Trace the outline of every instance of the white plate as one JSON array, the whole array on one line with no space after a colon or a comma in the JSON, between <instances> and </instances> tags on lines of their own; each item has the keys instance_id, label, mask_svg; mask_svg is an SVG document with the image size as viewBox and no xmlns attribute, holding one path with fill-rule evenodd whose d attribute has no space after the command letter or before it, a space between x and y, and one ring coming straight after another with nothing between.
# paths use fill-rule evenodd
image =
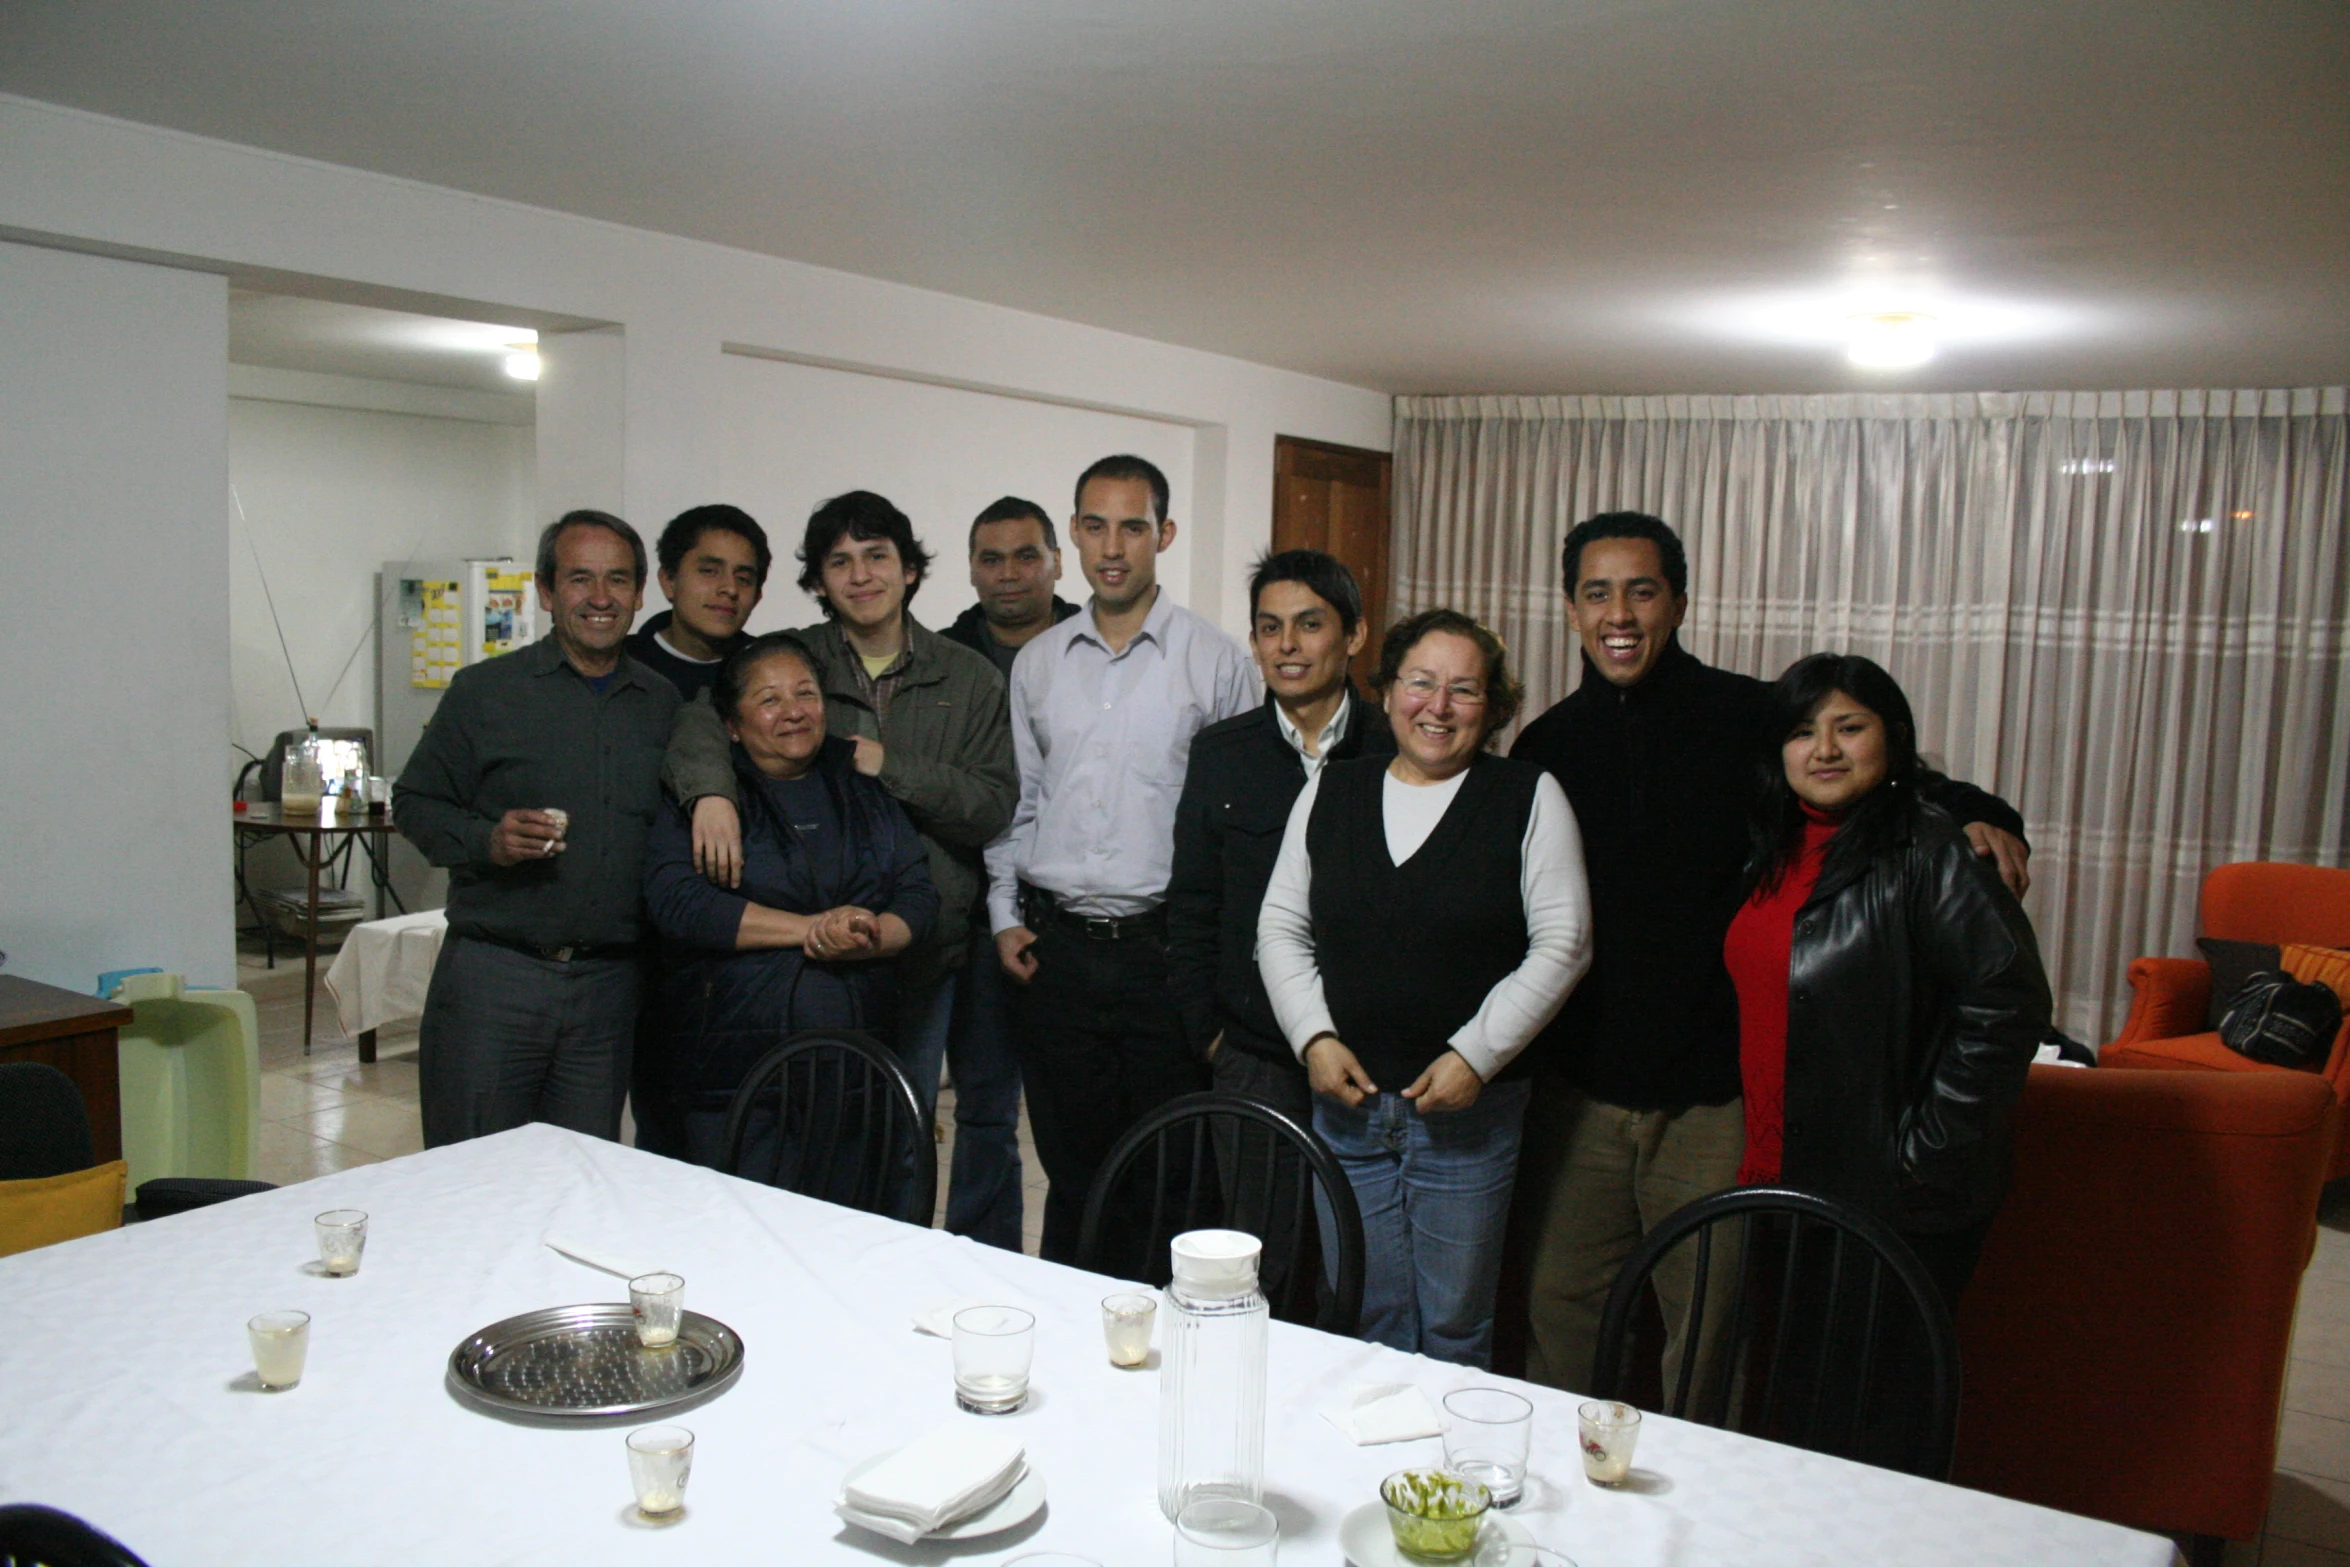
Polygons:
<instances>
[{"instance_id":1,"label":"white plate","mask_svg":"<svg viewBox=\"0 0 2350 1567\"><path fill-rule=\"evenodd\" d=\"M1419 1567L1396 1550L1384 1503L1366 1503L1347 1514L1340 1526L1339 1540L1348 1562L1355 1567ZM1533 1560L1534 1540L1525 1526L1504 1514L1489 1511L1481 1529L1477 1550L1466 1560L1462 1567L1507 1567L1516 1560Z\"/></svg>"},{"instance_id":2,"label":"white plate","mask_svg":"<svg viewBox=\"0 0 2350 1567\"><path fill-rule=\"evenodd\" d=\"M1043 1507L1046 1498L1043 1480L1035 1468L1030 1465L1011 1490L989 1508L920 1537L926 1540L953 1540L979 1537L999 1532L1025 1522ZM899 1451L893 1448L876 1454L852 1468L843 1478L842 1491L835 1501L845 1499L846 1486Z\"/></svg>"}]
</instances>

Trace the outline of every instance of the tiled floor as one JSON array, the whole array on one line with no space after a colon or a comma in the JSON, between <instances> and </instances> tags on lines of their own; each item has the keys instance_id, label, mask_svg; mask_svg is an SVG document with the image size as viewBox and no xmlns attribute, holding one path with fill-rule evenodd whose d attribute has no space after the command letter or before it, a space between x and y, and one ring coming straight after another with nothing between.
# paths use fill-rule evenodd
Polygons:
<instances>
[{"instance_id":1,"label":"tiled floor","mask_svg":"<svg viewBox=\"0 0 2350 1567\"><path fill-rule=\"evenodd\" d=\"M301 970L298 963L266 971L257 952L242 959L241 985L255 996L261 1029L263 1125L257 1178L284 1184L420 1150L413 1027L383 1030L376 1064L360 1065L355 1043L341 1034L322 988L317 1036L307 1058L301 1050ZM2228 1547L2227 1567L2350 1567L2350 1180L2330 1190L2313 1261L2304 1283L2280 1440L2278 1475L2264 1539ZM1046 1187L1023 1116L1021 1138L1027 1185L1026 1250L1035 1254ZM940 1170L948 1169L952 1149L952 1092L942 1095Z\"/></svg>"}]
</instances>

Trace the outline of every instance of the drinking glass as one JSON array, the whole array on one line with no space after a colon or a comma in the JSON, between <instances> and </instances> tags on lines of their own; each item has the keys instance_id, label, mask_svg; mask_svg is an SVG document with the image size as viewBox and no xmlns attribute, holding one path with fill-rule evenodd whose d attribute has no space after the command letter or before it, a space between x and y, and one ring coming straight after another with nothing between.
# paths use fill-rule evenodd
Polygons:
<instances>
[{"instance_id":1,"label":"drinking glass","mask_svg":"<svg viewBox=\"0 0 2350 1567\"><path fill-rule=\"evenodd\" d=\"M683 1277L671 1273L655 1273L632 1278L629 1288L637 1335L642 1346L652 1348L673 1346L677 1338L682 1315Z\"/></svg>"},{"instance_id":2,"label":"drinking glass","mask_svg":"<svg viewBox=\"0 0 2350 1567\"><path fill-rule=\"evenodd\" d=\"M328 1276L345 1277L353 1275L358 1271L367 1236L368 1215L361 1210L341 1209L318 1214L314 1220L323 1270Z\"/></svg>"},{"instance_id":3,"label":"drinking glass","mask_svg":"<svg viewBox=\"0 0 2350 1567\"><path fill-rule=\"evenodd\" d=\"M1034 1316L1023 1309L1005 1306L973 1306L957 1312L952 1319L952 1346L957 1403L966 1411L987 1415L1009 1414L1019 1409L1026 1402L1034 1343Z\"/></svg>"},{"instance_id":4,"label":"drinking glass","mask_svg":"<svg viewBox=\"0 0 2350 1567\"><path fill-rule=\"evenodd\" d=\"M1580 1440L1586 1476L1592 1483L1611 1488L1622 1486L1630 1475L1632 1457L1640 1430L1641 1414L1635 1407L1620 1402L1588 1401L1579 1406Z\"/></svg>"},{"instance_id":5,"label":"drinking glass","mask_svg":"<svg viewBox=\"0 0 2350 1567\"><path fill-rule=\"evenodd\" d=\"M250 1319L247 1326L258 1379L264 1391L285 1391L299 1385L305 1365L310 1314L296 1310L264 1312Z\"/></svg>"},{"instance_id":6,"label":"drinking glass","mask_svg":"<svg viewBox=\"0 0 2350 1567\"><path fill-rule=\"evenodd\" d=\"M1276 1567L1280 1527L1274 1514L1262 1505L1239 1498L1209 1497L1188 1502L1176 1516L1173 1567Z\"/></svg>"},{"instance_id":7,"label":"drinking glass","mask_svg":"<svg viewBox=\"0 0 2350 1567\"><path fill-rule=\"evenodd\" d=\"M1496 1508L1508 1508L1520 1499L1528 1460L1533 1405L1521 1396L1498 1388L1467 1388L1445 1395L1443 1441L1447 1467L1485 1484Z\"/></svg>"},{"instance_id":8,"label":"drinking glass","mask_svg":"<svg viewBox=\"0 0 2350 1567\"><path fill-rule=\"evenodd\" d=\"M1102 1300L1104 1333L1111 1364L1124 1369L1140 1368L1147 1362L1155 1317L1156 1297L1141 1293L1117 1293Z\"/></svg>"},{"instance_id":9,"label":"drinking glass","mask_svg":"<svg viewBox=\"0 0 2350 1567\"><path fill-rule=\"evenodd\" d=\"M694 1433L681 1427L650 1427L631 1432L626 1440L630 1472L640 1513L647 1518L662 1518L680 1512L692 1464Z\"/></svg>"}]
</instances>

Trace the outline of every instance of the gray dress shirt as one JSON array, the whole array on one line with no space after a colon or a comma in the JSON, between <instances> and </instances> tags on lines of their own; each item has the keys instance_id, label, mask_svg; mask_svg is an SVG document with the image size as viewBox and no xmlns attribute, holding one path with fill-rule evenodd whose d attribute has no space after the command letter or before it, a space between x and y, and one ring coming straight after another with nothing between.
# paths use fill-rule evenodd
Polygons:
<instances>
[{"instance_id":1,"label":"gray dress shirt","mask_svg":"<svg viewBox=\"0 0 2350 1567\"><path fill-rule=\"evenodd\" d=\"M1162 586L1141 630L1121 653L1113 653L1096 628L1091 607L1042 633L1019 652L1011 681L1010 708L1020 793L1012 824L987 850L990 926L998 933L1023 923L1016 890L1022 881L1045 890L1077 914L1116 919L1146 912L1163 903L1171 873L1173 829L1192 737L1200 728L1251 709L1262 699L1255 667L1238 642L1203 617L1177 605Z\"/></svg>"},{"instance_id":2,"label":"gray dress shirt","mask_svg":"<svg viewBox=\"0 0 2350 1567\"><path fill-rule=\"evenodd\" d=\"M570 664L553 637L458 671L397 783L392 809L397 827L432 863L450 869L450 932L539 949L629 945L637 940L644 851L653 814L661 806L660 771L680 697L671 682L626 655L600 694ZM563 853L502 868L489 858L491 832L507 810L552 807L570 814Z\"/></svg>"}]
</instances>

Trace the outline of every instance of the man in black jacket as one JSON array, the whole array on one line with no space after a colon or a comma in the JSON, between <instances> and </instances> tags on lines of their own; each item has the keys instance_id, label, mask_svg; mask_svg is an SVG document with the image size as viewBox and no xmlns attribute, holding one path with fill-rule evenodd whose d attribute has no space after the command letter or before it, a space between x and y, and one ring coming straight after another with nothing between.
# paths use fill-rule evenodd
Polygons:
<instances>
[{"instance_id":1,"label":"man in black jacket","mask_svg":"<svg viewBox=\"0 0 2350 1567\"><path fill-rule=\"evenodd\" d=\"M1588 1388L1601 1309L1622 1263L1649 1228L1686 1203L1734 1185L1743 1147L1736 999L1721 955L1724 936L1741 898L1748 804L1757 785L1756 755L1775 748L1766 683L1700 663L1676 639L1686 607L1686 554L1670 526L1646 514L1619 512L1589 518L1566 537L1561 573L1584 656L1582 685L1521 732L1512 754L1539 762L1557 777L1572 803L1584 841L1595 940L1593 966L1541 1041L1544 1075L1527 1125L1519 1218L1532 1272L1528 1377L1561 1388ZM1932 794L2020 895L2027 881L2021 817L1992 795L1945 779ZM1667 1376L1679 1365L1690 1261L1680 1254L1655 1275L1668 1329Z\"/></svg>"},{"instance_id":2,"label":"man in black jacket","mask_svg":"<svg viewBox=\"0 0 2350 1567\"><path fill-rule=\"evenodd\" d=\"M1346 670L1367 636L1358 586L1347 566L1321 551L1293 550L1262 558L1252 577L1251 647L1268 688L1268 700L1256 709L1205 728L1194 735L1175 825L1173 865L1167 900L1169 981L1188 1044L1209 1063L1213 1087L1266 1102L1310 1127L1312 1097L1306 1073L1282 1036L1256 962L1256 924L1292 804L1326 761L1362 755L1392 756L1396 744L1383 711L1353 691ZM1293 1211L1289 1203L1240 1168L1238 1139L1219 1140L1218 1155L1230 1181L1265 1190L1270 1223ZM1267 1235L1269 1258L1287 1252Z\"/></svg>"},{"instance_id":3,"label":"man in black jacket","mask_svg":"<svg viewBox=\"0 0 2350 1567\"><path fill-rule=\"evenodd\" d=\"M760 600L772 562L772 550L761 526L741 509L724 503L691 507L667 524L656 546L659 586L673 608L651 618L626 640L629 655L669 680L688 702L708 690L723 659L746 640L745 624Z\"/></svg>"}]
</instances>

